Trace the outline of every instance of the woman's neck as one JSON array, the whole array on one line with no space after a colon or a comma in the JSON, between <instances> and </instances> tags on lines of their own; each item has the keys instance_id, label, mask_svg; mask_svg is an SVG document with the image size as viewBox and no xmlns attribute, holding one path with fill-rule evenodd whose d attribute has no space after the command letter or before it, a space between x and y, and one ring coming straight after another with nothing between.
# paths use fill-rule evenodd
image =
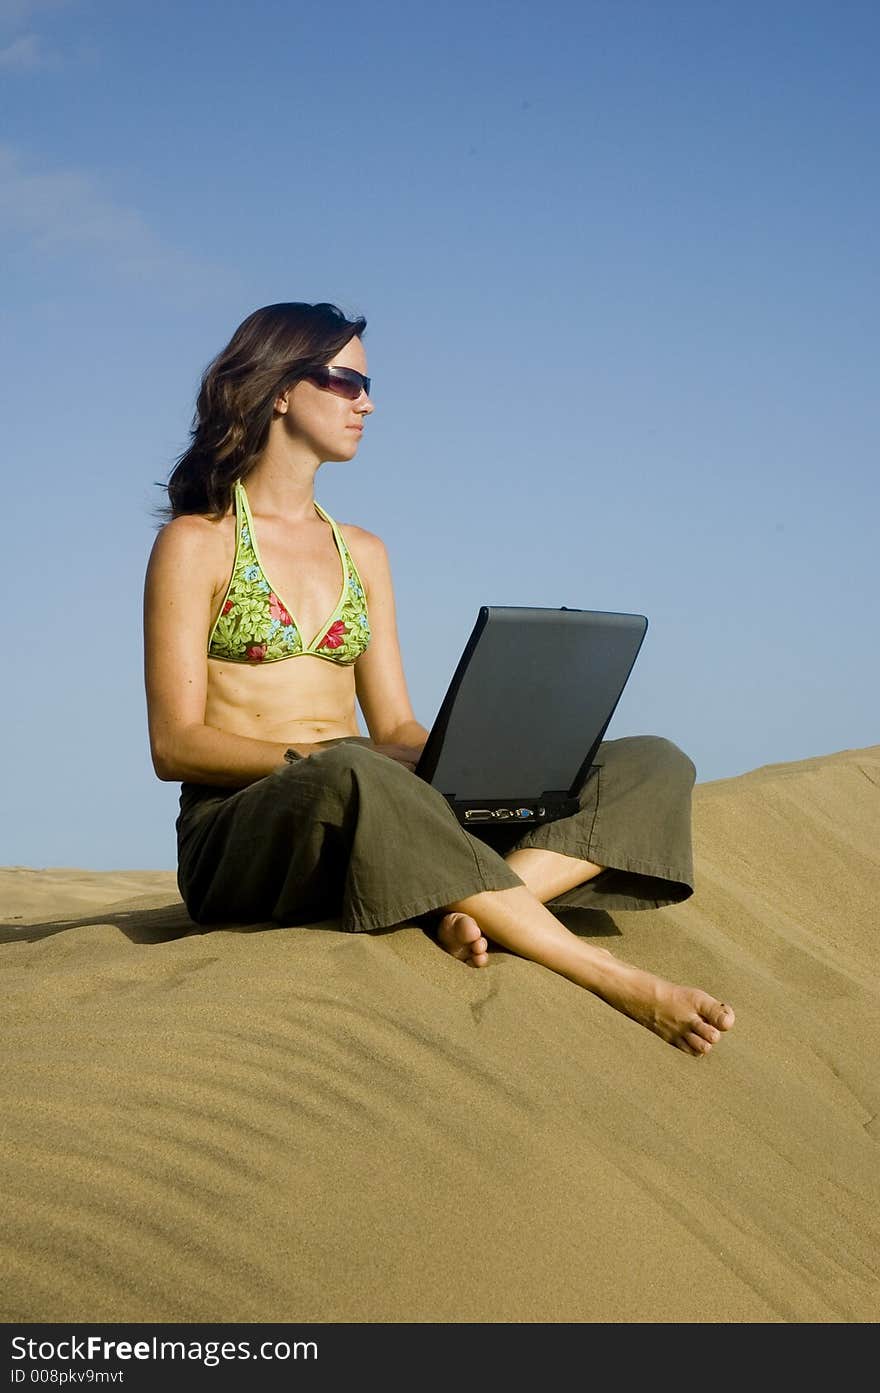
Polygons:
<instances>
[{"instance_id":1,"label":"woman's neck","mask_svg":"<svg viewBox=\"0 0 880 1393\"><path fill-rule=\"evenodd\" d=\"M252 509L263 514L278 514L292 522L309 520L315 516L314 499L314 479L320 464L312 458L297 460L288 454L281 460L267 449L244 482Z\"/></svg>"}]
</instances>

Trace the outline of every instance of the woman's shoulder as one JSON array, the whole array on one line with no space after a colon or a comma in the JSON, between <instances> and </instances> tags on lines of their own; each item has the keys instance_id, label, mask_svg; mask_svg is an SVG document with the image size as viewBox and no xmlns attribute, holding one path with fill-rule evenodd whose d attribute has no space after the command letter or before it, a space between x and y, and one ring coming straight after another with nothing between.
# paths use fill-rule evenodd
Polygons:
<instances>
[{"instance_id":1,"label":"woman's shoulder","mask_svg":"<svg viewBox=\"0 0 880 1393\"><path fill-rule=\"evenodd\" d=\"M378 535L353 523L339 523L338 525L356 565L359 571L368 573L378 567L387 566L387 551L384 543Z\"/></svg>"},{"instance_id":2,"label":"woman's shoulder","mask_svg":"<svg viewBox=\"0 0 880 1393\"><path fill-rule=\"evenodd\" d=\"M234 519L231 514L219 518L198 514L181 514L166 522L158 531L152 547L151 558L152 564L215 565L225 558L230 546L234 544Z\"/></svg>"},{"instance_id":3,"label":"woman's shoulder","mask_svg":"<svg viewBox=\"0 0 880 1393\"><path fill-rule=\"evenodd\" d=\"M357 545L367 549L377 550L384 549L384 544L378 535L353 523L341 522L337 524L344 533L347 540L352 540Z\"/></svg>"}]
</instances>

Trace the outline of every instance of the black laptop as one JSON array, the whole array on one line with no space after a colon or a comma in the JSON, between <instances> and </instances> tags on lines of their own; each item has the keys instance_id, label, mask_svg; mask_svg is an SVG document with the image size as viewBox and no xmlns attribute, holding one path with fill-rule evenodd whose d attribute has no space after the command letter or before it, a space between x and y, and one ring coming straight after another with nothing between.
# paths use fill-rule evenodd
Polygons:
<instances>
[{"instance_id":1,"label":"black laptop","mask_svg":"<svg viewBox=\"0 0 880 1393\"><path fill-rule=\"evenodd\" d=\"M578 808L578 795L595 770L592 763L634 665L648 625L646 616L591 610L483 606L479 613L414 772L446 797L463 826L516 822L526 825L572 815Z\"/></svg>"}]
</instances>

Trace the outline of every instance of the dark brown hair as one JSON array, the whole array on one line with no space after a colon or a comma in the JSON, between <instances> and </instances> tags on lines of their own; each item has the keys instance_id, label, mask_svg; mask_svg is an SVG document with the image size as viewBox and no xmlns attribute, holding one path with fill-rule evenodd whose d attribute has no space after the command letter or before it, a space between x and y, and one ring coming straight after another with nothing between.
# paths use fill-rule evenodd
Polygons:
<instances>
[{"instance_id":1,"label":"dark brown hair","mask_svg":"<svg viewBox=\"0 0 880 1393\"><path fill-rule=\"evenodd\" d=\"M161 511L164 518L195 513L223 516L230 508L234 482L247 476L267 442L276 397L312 370L329 362L352 338L362 336L366 326L365 318L348 319L338 307L329 303L286 302L259 308L246 318L204 372L194 414L189 448L178 458L167 483L168 503Z\"/></svg>"}]
</instances>

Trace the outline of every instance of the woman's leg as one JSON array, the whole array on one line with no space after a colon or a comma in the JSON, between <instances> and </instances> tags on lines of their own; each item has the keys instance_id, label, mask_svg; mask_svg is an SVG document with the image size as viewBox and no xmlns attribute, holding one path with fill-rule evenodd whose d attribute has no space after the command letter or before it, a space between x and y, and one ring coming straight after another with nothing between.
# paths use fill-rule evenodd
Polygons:
<instances>
[{"instance_id":1,"label":"woman's leg","mask_svg":"<svg viewBox=\"0 0 880 1393\"><path fill-rule=\"evenodd\" d=\"M508 853L505 860L536 898L543 904L592 879L605 868L601 865L569 855L538 848L517 848Z\"/></svg>"},{"instance_id":2,"label":"woman's leg","mask_svg":"<svg viewBox=\"0 0 880 1393\"><path fill-rule=\"evenodd\" d=\"M521 848L509 852L505 859L534 897L542 904L591 879L604 868L591 862L553 852L531 848ZM451 955L477 968L488 964L488 945L475 920L460 912L453 911L447 912L439 911L438 941Z\"/></svg>"},{"instance_id":3,"label":"woman's leg","mask_svg":"<svg viewBox=\"0 0 880 1393\"><path fill-rule=\"evenodd\" d=\"M588 881L605 869L591 862L558 853L532 848L521 848L509 852L505 859L536 899L543 904ZM473 918L465 923L466 916L459 912L441 913L438 928L438 941L451 955L476 967L485 966L488 962L488 945Z\"/></svg>"},{"instance_id":4,"label":"woman's leg","mask_svg":"<svg viewBox=\"0 0 880 1393\"><path fill-rule=\"evenodd\" d=\"M529 864L519 858L521 849L556 853L560 859L531 862L530 872L535 879L521 876L542 901L553 909L588 908L610 911L651 909L680 902L693 893L691 798L696 768L685 753L667 738L640 735L602 743L595 758L596 768L579 793L579 808L574 815L536 826L527 832L507 824L479 833L520 873ZM566 886L567 864L572 863L567 888L554 887L543 893L559 869L562 886ZM589 867L603 867L602 875Z\"/></svg>"},{"instance_id":5,"label":"woman's leg","mask_svg":"<svg viewBox=\"0 0 880 1393\"><path fill-rule=\"evenodd\" d=\"M504 890L481 892L447 906L438 935L446 950L478 967L486 964L487 938L518 955L545 966L586 989L686 1053L696 1056L705 1055L735 1021L733 1009L698 989L679 986L617 959L605 949L594 947L573 934L524 886Z\"/></svg>"},{"instance_id":6,"label":"woman's leg","mask_svg":"<svg viewBox=\"0 0 880 1393\"><path fill-rule=\"evenodd\" d=\"M735 1019L732 1009L700 990L678 986L620 961L604 949L591 946L567 930L544 905L639 909L679 901L691 894L690 797L695 772L691 760L669 741L654 737L631 737L603 744L597 756L601 768L582 792L580 812L516 838L512 830L492 835L492 841L524 884L523 888L472 896L450 905L440 921L437 941L452 955L477 968L487 965L489 939L572 980L690 1054L706 1054Z\"/></svg>"},{"instance_id":7,"label":"woman's leg","mask_svg":"<svg viewBox=\"0 0 880 1393\"><path fill-rule=\"evenodd\" d=\"M536 899L543 904L568 890L584 883L599 873L603 868L591 862L552 852L533 848L523 848L509 852L505 859ZM438 941L451 955L477 968L488 964L488 945L475 920L461 912L441 912L438 927Z\"/></svg>"}]
</instances>

